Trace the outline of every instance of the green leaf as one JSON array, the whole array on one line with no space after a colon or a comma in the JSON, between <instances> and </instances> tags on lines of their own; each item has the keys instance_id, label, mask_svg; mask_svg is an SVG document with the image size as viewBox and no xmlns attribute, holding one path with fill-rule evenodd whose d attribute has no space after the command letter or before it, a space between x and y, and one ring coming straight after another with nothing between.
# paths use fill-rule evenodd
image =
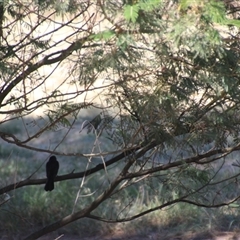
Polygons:
<instances>
[{"instance_id":1,"label":"green leaf","mask_svg":"<svg viewBox=\"0 0 240 240\"><path fill-rule=\"evenodd\" d=\"M225 23L227 24L225 25L232 25L238 27L240 27L240 20L234 19L226 19Z\"/></svg>"},{"instance_id":2,"label":"green leaf","mask_svg":"<svg viewBox=\"0 0 240 240\"><path fill-rule=\"evenodd\" d=\"M235 208L239 208L239 204L235 203L231 203L230 205L229 203L229 207Z\"/></svg>"},{"instance_id":3,"label":"green leaf","mask_svg":"<svg viewBox=\"0 0 240 240\"><path fill-rule=\"evenodd\" d=\"M135 23L138 17L139 5L137 4L135 5L125 5L124 8L124 15L125 19L129 22L131 22Z\"/></svg>"},{"instance_id":4,"label":"green leaf","mask_svg":"<svg viewBox=\"0 0 240 240\"><path fill-rule=\"evenodd\" d=\"M103 31L99 33L92 36L92 40L93 39L97 41L102 40L110 40L114 35L115 37L115 32L111 30L105 30L107 31Z\"/></svg>"},{"instance_id":5,"label":"green leaf","mask_svg":"<svg viewBox=\"0 0 240 240\"><path fill-rule=\"evenodd\" d=\"M62 118L58 121L57 125L61 125L65 127L71 127L71 123L70 122L67 118L64 117Z\"/></svg>"},{"instance_id":6,"label":"green leaf","mask_svg":"<svg viewBox=\"0 0 240 240\"><path fill-rule=\"evenodd\" d=\"M205 13L206 17L210 19L212 22L222 24L226 21L225 8L223 3L222 2L210 1L205 5Z\"/></svg>"},{"instance_id":7,"label":"green leaf","mask_svg":"<svg viewBox=\"0 0 240 240\"><path fill-rule=\"evenodd\" d=\"M139 7L140 9L145 11L148 12L146 11L151 11L153 10L160 5L161 1L162 0L146 0L139 2Z\"/></svg>"},{"instance_id":8,"label":"green leaf","mask_svg":"<svg viewBox=\"0 0 240 240\"><path fill-rule=\"evenodd\" d=\"M47 49L47 48L49 44L49 40L43 41L38 40L34 39L31 40L31 41L33 45L37 47L37 48L46 49Z\"/></svg>"},{"instance_id":9,"label":"green leaf","mask_svg":"<svg viewBox=\"0 0 240 240\"><path fill-rule=\"evenodd\" d=\"M179 9L185 10L191 5L192 1L193 0L181 0L179 4Z\"/></svg>"}]
</instances>

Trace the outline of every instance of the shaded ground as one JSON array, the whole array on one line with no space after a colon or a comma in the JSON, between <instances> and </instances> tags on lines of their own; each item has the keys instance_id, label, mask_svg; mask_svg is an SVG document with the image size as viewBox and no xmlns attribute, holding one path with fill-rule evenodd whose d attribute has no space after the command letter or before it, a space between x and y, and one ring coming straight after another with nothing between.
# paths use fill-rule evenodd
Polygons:
<instances>
[{"instance_id":1,"label":"shaded ground","mask_svg":"<svg viewBox=\"0 0 240 240\"><path fill-rule=\"evenodd\" d=\"M197 234L196 234L192 232L187 232L180 234L171 235L171 233L167 232L161 232L163 233L155 232L150 232L145 234L140 234L128 235L119 233L106 235L100 235L96 237L87 237L81 238L77 236L73 235L61 235L57 237L52 234L51 234L38 239L41 240L51 240L55 239L64 240L80 240L78 239L85 240L126 240L124 239L133 240L145 240L143 239L149 240L147 239L156 240L240 240L240 232L211 232L213 233L208 232Z\"/></svg>"},{"instance_id":2,"label":"shaded ground","mask_svg":"<svg viewBox=\"0 0 240 240\"><path fill-rule=\"evenodd\" d=\"M136 228L136 231L132 231L123 227L111 229L115 233L101 234L93 234L99 231L90 224L89 228L94 230L90 233L95 235L94 236L88 237L82 233L81 236L66 233L62 234L64 230L60 230L38 239L43 240L52 240L56 239L65 240L118 240L142 240L146 239L157 240L236 240L240 239L240 232L235 231L239 226L240 219L230 215L221 220L219 216L215 216L217 220L216 226L223 226L217 229L223 231L230 230L235 232L200 232L199 223L195 223L196 228L191 232L188 230L193 229L192 225L187 225L182 232L178 231L182 222L187 222L186 216L181 216L175 224L171 219L169 225L165 226L165 229L161 228L157 221L154 226L143 223L130 224L131 228ZM75 143L80 141L84 143L88 146L89 145L88 136L73 129L70 135L72 137L66 141L63 149L73 147ZM36 139L36 145L47 145L48 143L47 139L55 139L56 132L47 132L45 137ZM59 158L61 162L62 170L61 174L71 172L73 168L69 163L69 161L64 161L66 157ZM0 240L22 240L24 236L15 236L13 237L0 232ZM34 158L40 161L46 157L43 153L37 152ZM46 176L44 170L38 175L42 177ZM200 216L195 218L192 215L192 219L196 219L199 220ZM61 139L63 133L58 131ZM81 129L80 123L76 129ZM204 225L207 218L204 218ZM239 217L239 212L235 215ZM81 229L79 226L78 233ZM80 140L82 136L84 140ZM93 162L98 160L93 159ZM102 227L99 227L101 232ZM84 146L83 149L88 148ZM86 149L84 152L88 152ZM17 226L18 230L19 226Z\"/></svg>"}]
</instances>

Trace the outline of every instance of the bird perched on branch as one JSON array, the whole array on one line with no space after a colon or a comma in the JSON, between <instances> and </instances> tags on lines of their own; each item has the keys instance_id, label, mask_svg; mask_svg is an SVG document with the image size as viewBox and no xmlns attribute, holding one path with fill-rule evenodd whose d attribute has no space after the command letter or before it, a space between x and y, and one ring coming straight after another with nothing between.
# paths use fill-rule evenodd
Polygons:
<instances>
[{"instance_id":1,"label":"bird perched on branch","mask_svg":"<svg viewBox=\"0 0 240 240\"><path fill-rule=\"evenodd\" d=\"M59 163L56 158L55 156L51 156L49 160L46 165L46 169L47 181L44 189L46 190L44 191L52 191L54 188L54 180L58 172L59 167Z\"/></svg>"}]
</instances>

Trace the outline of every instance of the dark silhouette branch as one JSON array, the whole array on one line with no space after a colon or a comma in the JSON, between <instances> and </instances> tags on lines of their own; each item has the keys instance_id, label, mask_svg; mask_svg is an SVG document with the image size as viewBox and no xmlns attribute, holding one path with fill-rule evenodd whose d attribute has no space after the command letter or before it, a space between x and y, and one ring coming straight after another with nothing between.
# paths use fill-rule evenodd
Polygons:
<instances>
[{"instance_id":1,"label":"dark silhouette branch","mask_svg":"<svg viewBox=\"0 0 240 240\"><path fill-rule=\"evenodd\" d=\"M125 179L131 179L136 177L140 177L145 175L154 173L155 172L167 170L171 168L178 167L182 165L194 163L201 165L207 164L216 160L223 157L223 156L218 157L208 160L208 158L212 157L219 154L224 154L224 156L225 156L233 152L234 151L240 150L240 144L239 144L235 146L236 147L217 149L211 150L203 154L199 154L195 156L181 160L165 164L152 168L139 171L140 172L128 173L125 177ZM205 161L200 161L203 159Z\"/></svg>"},{"instance_id":2,"label":"dark silhouette branch","mask_svg":"<svg viewBox=\"0 0 240 240\"><path fill-rule=\"evenodd\" d=\"M85 217L96 220L109 223L119 223L128 222L136 219L155 211L160 210L166 207L168 207L174 204L179 203L185 203L200 207L209 208L217 208L230 205L240 199L240 196L236 196L238 197L234 198L231 200L230 201L217 204L206 204L200 203L185 199L181 198L176 199L168 202L159 206L152 208L149 209L138 214L127 218L117 219L110 219L102 218L98 216L90 214L86 216Z\"/></svg>"},{"instance_id":3,"label":"dark silhouette branch","mask_svg":"<svg viewBox=\"0 0 240 240\"><path fill-rule=\"evenodd\" d=\"M60 228L72 222L84 217L99 206L104 200L108 198L108 197L111 193L118 185L121 181L122 179L120 174L110 185L107 190L103 192L100 196L87 207L82 210L75 213L71 214L56 222L48 226L47 226L40 230L32 234L25 238L25 240L34 240L44 235Z\"/></svg>"},{"instance_id":4,"label":"dark silhouette branch","mask_svg":"<svg viewBox=\"0 0 240 240\"><path fill-rule=\"evenodd\" d=\"M90 175L96 172L104 169L104 165L107 166L108 166L130 155L135 152L141 148L141 146L135 146L137 147L127 150L126 150L118 155L107 161L106 162L105 164L102 163L90 169L85 172L71 173L60 176L58 176L55 178L55 182L73 179L81 178L85 175L86 176ZM29 185L38 185L45 184L47 179L46 178L42 179L34 179L28 178L26 179L13 184L11 184L5 187L0 189L0 194L2 194L18 188L20 188Z\"/></svg>"},{"instance_id":5,"label":"dark silhouette branch","mask_svg":"<svg viewBox=\"0 0 240 240\"><path fill-rule=\"evenodd\" d=\"M130 179L150 174L157 172L166 170L184 165L193 163L201 165L211 162L205 159L209 158L218 154L229 154L234 151L240 150L240 143L238 145L232 148L228 148L212 150L200 155L199 155L182 160L180 160L155 167L148 169L142 170L138 172L130 173L126 173L122 179ZM74 179L82 178L84 176L88 176L94 173L104 169L104 165L108 166L121 160L133 154L134 161L139 158L138 152L144 146L136 146L136 147L124 151L118 155L105 162L105 164L102 163L86 171L82 172L74 173L74 172L56 177L55 182L67 180ZM0 189L0 194L6 193L6 192L29 185L38 185L45 184L47 179L46 178L42 179L34 179L28 178L24 180L13 184L12 184ZM147 151L153 148L157 145L156 142L151 142L147 147ZM199 161L203 159L206 161ZM138 154L135 157L134 154ZM210 160L214 162L214 159Z\"/></svg>"},{"instance_id":6,"label":"dark silhouette branch","mask_svg":"<svg viewBox=\"0 0 240 240\"><path fill-rule=\"evenodd\" d=\"M107 189L101 194L87 207L82 210L75 213L71 214L56 222L28 236L25 240L34 240L44 235L68 224L79 219L87 216L95 209L104 201L109 198L111 194L114 190L124 178L124 177L127 173L130 167L132 166L136 159L142 156L150 149L151 149L154 143L151 143L146 146L137 152L135 157L130 158L118 176L112 181ZM127 154L123 153L123 157Z\"/></svg>"},{"instance_id":7,"label":"dark silhouette branch","mask_svg":"<svg viewBox=\"0 0 240 240\"><path fill-rule=\"evenodd\" d=\"M85 217L104 222L113 223L126 222L134 220L150 213L170 206L177 203L185 203L193 205L200 207L209 208L217 208L230 205L240 199L240 195L236 197L231 200L220 203L215 204L214 201L210 204L206 204L195 201L194 201L187 199L187 198L196 193L202 190L206 187L217 184L221 182L230 180L239 176L240 174L237 174L228 178L226 178L217 182L212 183L213 179L215 178L216 174L210 178L205 184L194 190L190 192L185 195L178 198L170 201L170 200L163 204L159 206L152 208L149 209L138 214L134 215L130 217L119 219L110 219L102 218L98 216L90 214Z\"/></svg>"},{"instance_id":8,"label":"dark silhouette branch","mask_svg":"<svg viewBox=\"0 0 240 240\"><path fill-rule=\"evenodd\" d=\"M99 196L90 206L76 213L70 215L44 228L39 231L32 234L28 236L25 240L33 240L38 238L46 234L66 225L81 218L85 217L100 221L111 223L127 222L141 217L152 212L163 209L174 204L179 203L186 203L200 207L209 208L218 208L223 206L227 206L237 201L240 197L240 195L227 202L216 204L206 204L200 203L185 199L187 196L180 197L180 198L169 201L159 206L152 208L130 217L121 219L107 219L103 218L90 214L90 212L100 205L104 200L106 200L111 193L123 179L121 177L127 169L127 167L122 172L104 193ZM128 170L131 165L131 163L128 164Z\"/></svg>"},{"instance_id":9,"label":"dark silhouette branch","mask_svg":"<svg viewBox=\"0 0 240 240\"><path fill-rule=\"evenodd\" d=\"M91 38L88 36L86 36L72 43L69 47L64 50L55 52L50 54L46 56L41 60L34 64L29 64L28 68L24 71L12 81L9 84L1 93L0 98L0 106L7 95L11 92L13 88L29 75L41 67L45 65L48 65L62 61L72 54L73 51L81 49L82 45L88 40Z\"/></svg>"}]
</instances>

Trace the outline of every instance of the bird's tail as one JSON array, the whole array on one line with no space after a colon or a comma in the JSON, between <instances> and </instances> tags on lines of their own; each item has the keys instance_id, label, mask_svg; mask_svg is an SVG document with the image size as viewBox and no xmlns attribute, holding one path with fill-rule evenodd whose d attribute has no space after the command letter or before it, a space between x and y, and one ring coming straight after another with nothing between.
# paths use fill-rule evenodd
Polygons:
<instances>
[{"instance_id":1,"label":"bird's tail","mask_svg":"<svg viewBox=\"0 0 240 240\"><path fill-rule=\"evenodd\" d=\"M47 191L52 191L54 188L54 180L52 179L48 179L44 188L46 192Z\"/></svg>"}]
</instances>

